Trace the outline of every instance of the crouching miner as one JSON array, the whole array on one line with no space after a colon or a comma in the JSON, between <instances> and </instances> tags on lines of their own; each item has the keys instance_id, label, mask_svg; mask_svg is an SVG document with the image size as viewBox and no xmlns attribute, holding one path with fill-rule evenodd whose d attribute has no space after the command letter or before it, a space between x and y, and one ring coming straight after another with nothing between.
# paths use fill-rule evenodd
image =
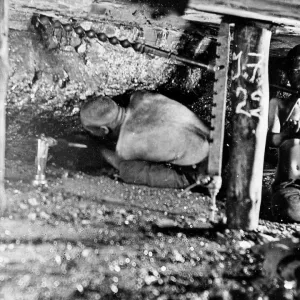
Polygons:
<instances>
[{"instance_id":1,"label":"crouching miner","mask_svg":"<svg viewBox=\"0 0 300 300\"><path fill-rule=\"evenodd\" d=\"M194 183L197 179L199 174L205 175L207 171L207 160L209 148L208 138L209 130L196 115L183 105L160 94L143 91L139 91L131 94L129 105L125 108L119 106L109 97L99 97L83 105L80 115L83 127L93 135L100 137L106 136L117 143L114 150L102 147L100 151L105 160L118 170L120 178L125 182L155 187L176 188L184 188ZM207 183L208 178L204 176L202 183Z\"/></svg>"},{"instance_id":2,"label":"crouching miner","mask_svg":"<svg viewBox=\"0 0 300 300\"><path fill-rule=\"evenodd\" d=\"M280 99L274 98L270 100L269 119L269 129L268 140L271 146L278 147L278 163L276 173L275 180L272 186L272 204L273 214L277 221L290 222L300 222L300 100L299 95L293 95L288 99ZM300 91L300 44L289 51L287 58L287 74L291 87Z\"/></svg>"}]
</instances>

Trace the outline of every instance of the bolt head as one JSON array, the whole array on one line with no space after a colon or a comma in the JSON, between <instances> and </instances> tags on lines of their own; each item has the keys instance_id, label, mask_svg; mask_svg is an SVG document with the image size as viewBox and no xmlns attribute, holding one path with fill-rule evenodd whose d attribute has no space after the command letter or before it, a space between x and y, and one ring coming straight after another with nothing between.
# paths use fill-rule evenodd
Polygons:
<instances>
[{"instance_id":1,"label":"bolt head","mask_svg":"<svg viewBox=\"0 0 300 300\"><path fill-rule=\"evenodd\" d=\"M84 29L80 26L79 26L74 29L75 31L78 35L82 35L84 33Z\"/></svg>"},{"instance_id":2,"label":"bolt head","mask_svg":"<svg viewBox=\"0 0 300 300\"><path fill-rule=\"evenodd\" d=\"M53 24L53 27L56 28L61 28L62 27L62 23L61 25L60 21L56 20Z\"/></svg>"},{"instance_id":3,"label":"bolt head","mask_svg":"<svg viewBox=\"0 0 300 300\"><path fill-rule=\"evenodd\" d=\"M87 36L90 38L94 38L96 35L96 34L94 30L90 30L87 32Z\"/></svg>"},{"instance_id":4,"label":"bolt head","mask_svg":"<svg viewBox=\"0 0 300 300\"><path fill-rule=\"evenodd\" d=\"M99 33L97 36L100 41L105 42L109 39L108 38L105 33Z\"/></svg>"},{"instance_id":5,"label":"bolt head","mask_svg":"<svg viewBox=\"0 0 300 300\"><path fill-rule=\"evenodd\" d=\"M66 24L65 26L64 24L64 29L69 32L72 31L72 26L70 24Z\"/></svg>"},{"instance_id":6,"label":"bolt head","mask_svg":"<svg viewBox=\"0 0 300 300\"><path fill-rule=\"evenodd\" d=\"M127 48L131 47L131 43L126 39L127 40L120 41L121 46L125 48Z\"/></svg>"},{"instance_id":7,"label":"bolt head","mask_svg":"<svg viewBox=\"0 0 300 300\"><path fill-rule=\"evenodd\" d=\"M138 52L141 50L142 46L142 44L140 43L136 43L133 45L133 49Z\"/></svg>"},{"instance_id":8,"label":"bolt head","mask_svg":"<svg viewBox=\"0 0 300 300\"><path fill-rule=\"evenodd\" d=\"M44 16L43 16L39 18L40 23L44 25L49 25L50 23L50 21L48 17Z\"/></svg>"},{"instance_id":9,"label":"bolt head","mask_svg":"<svg viewBox=\"0 0 300 300\"><path fill-rule=\"evenodd\" d=\"M109 37L109 42L113 45L117 45L119 42L119 40L115 37L111 37L110 39Z\"/></svg>"}]
</instances>

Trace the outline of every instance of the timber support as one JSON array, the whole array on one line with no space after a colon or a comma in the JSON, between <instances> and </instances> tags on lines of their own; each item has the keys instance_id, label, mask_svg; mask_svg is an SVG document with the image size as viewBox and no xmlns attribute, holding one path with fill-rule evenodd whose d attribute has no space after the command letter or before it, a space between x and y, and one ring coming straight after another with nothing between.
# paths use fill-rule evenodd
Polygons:
<instances>
[{"instance_id":1,"label":"timber support","mask_svg":"<svg viewBox=\"0 0 300 300\"><path fill-rule=\"evenodd\" d=\"M267 25L258 23L248 23L241 21L235 23L233 43L231 85L231 97L233 114L232 119L232 139L231 154L229 162L229 171L227 193L227 221L228 227L249 230L254 230L258 225L261 198L264 155L267 131L269 96L268 63L271 32Z\"/></svg>"},{"instance_id":2,"label":"timber support","mask_svg":"<svg viewBox=\"0 0 300 300\"><path fill-rule=\"evenodd\" d=\"M210 220L214 222L215 220L215 211L217 210L216 201L216 197L222 185L222 162L225 126L225 118L227 94L228 71L229 65L230 43L230 24L224 20L220 26L217 42L216 59L216 67L213 97L213 101L211 118L210 139L210 145L208 161L208 173L212 180L208 186L211 197L211 208Z\"/></svg>"},{"instance_id":3,"label":"timber support","mask_svg":"<svg viewBox=\"0 0 300 300\"><path fill-rule=\"evenodd\" d=\"M0 92L0 213L2 214L6 208L6 199L4 183L5 169L5 143L6 137L5 106L7 89L8 75L9 70L8 69L8 0L2 0L0 3L0 87L1 85Z\"/></svg>"}]
</instances>

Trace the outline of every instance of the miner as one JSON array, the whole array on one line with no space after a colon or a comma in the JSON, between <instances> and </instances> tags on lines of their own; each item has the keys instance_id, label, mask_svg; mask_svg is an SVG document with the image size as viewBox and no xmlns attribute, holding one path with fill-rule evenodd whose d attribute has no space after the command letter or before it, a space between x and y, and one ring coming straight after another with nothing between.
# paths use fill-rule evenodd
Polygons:
<instances>
[{"instance_id":1,"label":"miner","mask_svg":"<svg viewBox=\"0 0 300 300\"><path fill-rule=\"evenodd\" d=\"M278 147L278 163L275 178L272 187L272 207L274 216L278 221L291 222L300 222L300 100L299 95L294 94L288 99L282 99L274 98L270 100L269 117L269 127L268 140L271 146ZM286 59L287 75L289 81L292 88L300 90L300 44L289 51Z\"/></svg>"},{"instance_id":2,"label":"miner","mask_svg":"<svg viewBox=\"0 0 300 300\"><path fill-rule=\"evenodd\" d=\"M194 183L197 179L199 174L205 175L207 171L207 160L209 148L208 136L210 131L197 116L185 106L160 94L143 91L137 91L131 95L129 103L126 108L120 106L110 98L105 96L97 98L85 103L82 107L80 114L81 121L84 128L93 135L101 138L105 136L111 140L115 140L116 145L115 149L110 149L103 146L100 151L103 157L115 168L119 171L119 176L124 182L158 187L173 188L184 188ZM202 182L207 183L209 178L204 176Z\"/></svg>"}]
</instances>

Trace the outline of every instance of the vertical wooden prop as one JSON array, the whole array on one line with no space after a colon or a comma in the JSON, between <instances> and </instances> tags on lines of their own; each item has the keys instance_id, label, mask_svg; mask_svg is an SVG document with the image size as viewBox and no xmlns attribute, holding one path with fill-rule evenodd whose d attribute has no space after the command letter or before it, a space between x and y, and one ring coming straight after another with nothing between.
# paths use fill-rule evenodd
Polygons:
<instances>
[{"instance_id":1,"label":"vertical wooden prop","mask_svg":"<svg viewBox=\"0 0 300 300\"><path fill-rule=\"evenodd\" d=\"M215 211L217 210L216 203L216 197L221 187L222 181L221 175L222 167L223 145L224 141L225 119L227 92L228 70L229 64L230 42L230 24L225 21L223 21L220 26L218 37L218 44L216 52L216 65L218 69L215 73L215 79L211 120L210 137L210 147L208 161L208 173L212 178L212 182L208 186L212 200L210 220L214 223L215 215Z\"/></svg>"},{"instance_id":2,"label":"vertical wooden prop","mask_svg":"<svg viewBox=\"0 0 300 300\"><path fill-rule=\"evenodd\" d=\"M8 0L1 0L0 3L0 213L3 213L6 207L6 199L4 183L5 167L5 134L6 130L5 113L5 105L7 89L8 73Z\"/></svg>"},{"instance_id":3,"label":"vertical wooden prop","mask_svg":"<svg viewBox=\"0 0 300 300\"><path fill-rule=\"evenodd\" d=\"M232 145L231 155L229 165L229 172L227 196L227 223L229 228L238 228L248 230L254 230L258 225L261 197L264 155L267 130L269 98L268 65L269 51L271 32L262 24L253 23L247 24L241 22L235 25L233 47L233 51L231 96L233 113L232 124L233 128Z\"/></svg>"}]
</instances>

